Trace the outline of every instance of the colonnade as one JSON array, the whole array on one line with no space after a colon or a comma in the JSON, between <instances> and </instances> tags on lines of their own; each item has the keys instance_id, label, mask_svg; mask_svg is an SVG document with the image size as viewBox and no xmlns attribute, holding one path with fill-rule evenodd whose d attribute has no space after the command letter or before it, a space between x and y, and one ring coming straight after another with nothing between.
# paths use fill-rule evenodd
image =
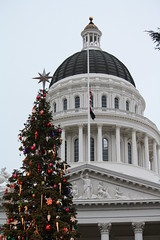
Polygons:
<instances>
[{"instance_id":1,"label":"colonnade","mask_svg":"<svg viewBox=\"0 0 160 240\"><path fill-rule=\"evenodd\" d=\"M134 232L134 240L143 240L143 231L145 224L144 222L132 222L132 228ZM101 240L109 240L110 238L110 232L112 225L111 223L99 223L98 225L101 235Z\"/></svg>"},{"instance_id":2,"label":"colonnade","mask_svg":"<svg viewBox=\"0 0 160 240\"><path fill-rule=\"evenodd\" d=\"M136 129L130 129L125 134L122 131L120 126L115 126L115 130L116 131L112 130L114 132L110 138L109 148L112 144L112 156L109 157L109 161L113 161L119 163L121 162L128 163L128 142L130 138L131 148L131 154L132 164L136 166L137 166L139 165L138 160L137 139L138 139ZM149 142L149 136L145 133L143 133L143 145L144 147L143 154L140 151L140 155L143 155L143 168L150 169L158 173L160 167L158 163L159 159L159 153L158 149L159 147L155 139L150 139L150 143ZM103 149L102 143L102 139L105 134L106 134L103 129L103 125L98 123L97 128L97 132L96 134L94 133L97 145L95 145L96 149L97 157L95 157L95 161L101 162L103 159L102 149ZM84 142L83 144L84 138L84 128L82 123L81 125L77 126L78 128L77 134L79 141L79 161L84 162L86 161L82 158L82 154L86 148ZM61 147L61 158L65 160L65 143L64 139L68 140L69 138L69 134L66 130L64 126L62 129L62 139L63 139ZM123 137L124 145L124 149L123 158L122 160L121 147L121 138ZM151 144L152 144L152 148L149 148L149 144ZM112 157L114 153L115 157ZM70 143L71 145L71 140Z\"/></svg>"}]
</instances>

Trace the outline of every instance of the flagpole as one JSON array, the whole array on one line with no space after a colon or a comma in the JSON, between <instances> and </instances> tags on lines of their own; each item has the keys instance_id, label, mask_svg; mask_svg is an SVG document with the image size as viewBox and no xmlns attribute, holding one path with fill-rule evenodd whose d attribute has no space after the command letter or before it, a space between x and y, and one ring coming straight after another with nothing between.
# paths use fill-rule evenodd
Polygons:
<instances>
[{"instance_id":1,"label":"flagpole","mask_svg":"<svg viewBox=\"0 0 160 240\"><path fill-rule=\"evenodd\" d=\"M90 163L90 78L89 74L90 70L89 65L89 33L88 35L88 39L87 54L87 72L88 88L88 163Z\"/></svg>"}]
</instances>

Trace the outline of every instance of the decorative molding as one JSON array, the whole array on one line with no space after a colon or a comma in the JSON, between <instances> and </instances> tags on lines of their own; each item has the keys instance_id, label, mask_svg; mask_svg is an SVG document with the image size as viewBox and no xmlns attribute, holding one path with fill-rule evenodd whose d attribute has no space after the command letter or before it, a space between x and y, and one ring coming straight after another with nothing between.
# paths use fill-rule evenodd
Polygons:
<instances>
[{"instance_id":1,"label":"decorative molding","mask_svg":"<svg viewBox=\"0 0 160 240\"><path fill-rule=\"evenodd\" d=\"M99 200L101 199L73 199L75 205L78 206L107 206L112 208L118 207L122 207L122 206L126 208L135 207L142 207L142 206L146 208L150 208L151 209L152 207L155 208L155 205L159 211L160 207L160 200L156 199L134 200L118 200L110 199L112 200L105 199Z\"/></svg>"},{"instance_id":2,"label":"decorative molding","mask_svg":"<svg viewBox=\"0 0 160 240\"><path fill-rule=\"evenodd\" d=\"M98 223L98 226L101 233L108 233L108 235L111 228L111 223Z\"/></svg>"},{"instance_id":3,"label":"decorative molding","mask_svg":"<svg viewBox=\"0 0 160 240\"><path fill-rule=\"evenodd\" d=\"M132 227L135 233L140 232L138 233L142 233L145 225L145 222L133 222L132 225Z\"/></svg>"}]
</instances>

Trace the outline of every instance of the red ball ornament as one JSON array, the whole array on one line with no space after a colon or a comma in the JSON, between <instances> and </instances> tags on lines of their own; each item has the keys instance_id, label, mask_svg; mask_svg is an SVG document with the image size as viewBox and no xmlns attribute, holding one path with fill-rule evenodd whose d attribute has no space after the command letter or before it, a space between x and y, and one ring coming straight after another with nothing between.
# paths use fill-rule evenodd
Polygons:
<instances>
[{"instance_id":1,"label":"red ball ornament","mask_svg":"<svg viewBox=\"0 0 160 240\"><path fill-rule=\"evenodd\" d=\"M48 127L52 126L51 122L48 122L47 125Z\"/></svg>"},{"instance_id":2,"label":"red ball ornament","mask_svg":"<svg viewBox=\"0 0 160 240\"><path fill-rule=\"evenodd\" d=\"M55 189L57 189L57 184L54 184L53 187Z\"/></svg>"},{"instance_id":3,"label":"red ball ornament","mask_svg":"<svg viewBox=\"0 0 160 240\"><path fill-rule=\"evenodd\" d=\"M13 222L13 218L10 218L9 222Z\"/></svg>"},{"instance_id":4,"label":"red ball ornament","mask_svg":"<svg viewBox=\"0 0 160 240\"><path fill-rule=\"evenodd\" d=\"M63 179L63 183L67 182L66 181L66 179Z\"/></svg>"},{"instance_id":5,"label":"red ball ornament","mask_svg":"<svg viewBox=\"0 0 160 240\"><path fill-rule=\"evenodd\" d=\"M31 147L32 152L34 149L35 151L35 146L36 148L35 142Z\"/></svg>"},{"instance_id":6,"label":"red ball ornament","mask_svg":"<svg viewBox=\"0 0 160 240\"><path fill-rule=\"evenodd\" d=\"M53 163L49 163L49 167L53 167Z\"/></svg>"},{"instance_id":7,"label":"red ball ornament","mask_svg":"<svg viewBox=\"0 0 160 240\"><path fill-rule=\"evenodd\" d=\"M31 118L31 122L35 121L33 120L35 119Z\"/></svg>"},{"instance_id":8,"label":"red ball ornament","mask_svg":"<svg viewBox=\"0 0 160 240\"><path fill-rule=\"evenodd\" d=\"M32 161L31 162L30 160L29 165L32 165Z\"/></svg>"},{"instance_id":9,"label":"red ball ornament","mask_svg":"<svg viewBox=\"0 0 160 240\"><path fill-rule=\"evenodd\" d=\"M17 178L17 174L15 172L13 175L13 178Z\"/></svg>"},{"instance_id":10,"label":"red ball ornament","mask_svg":"<svg viewBox=\"0 0 160 240\"><path fill-rule=\"evenodd\" d=\"M66 212L69 212L69 208L67 206L65 209Z\"/></svg>"},{"instance_id":11,"label":"red ball ornament","mask_svg":"<svg viewBox=\"0 0 160 240\"><path fill-rule=\"evenodd\" d=\"M34 146L31 146L31 147L32 152L35 148Z\"/></svg>"},{"instance_id":12,"label":"red ball ornament","mask_svg":"<svg viewBox=\"0 0 160 240\"><path fill-rule=\"evenodd\" d=\"M48 174L52 175L50 174L52 174L52 169L48 169Z\"/></svg>"},{"instance_id":13,"label":"red ball ornament","mask_svg":"<svg viewBox=\"0 0 160 240\"><path fill-rule=\"evenodd\" d=\"M45 92L43 95L44 99L46 96Z\"/></svg>"},{"instance_id":14,"label":"red ball ornament","mask_svg":"<svg viewBox=\"0 0 160 240\"><path fill-rule=\"evenodd\" d=\"M40 95L37 95L37 100L40 100L41 96L40 98Z\"/></svg>"},{"instance_id":15,"label":"red ball ornament","mask_svg":"<svg viewBox=\"0 0 160 240\"><path fill-rule=\"evenodd\" d=\"M45 228L48 232L49 231L51 230L51 225L49 224L47 224Z\"/></svg>"},{"instance_id":16,"label":"red ball ornament","mask_svg":"<svg viewBox=\"0 0 160 240\"><path fill-rule=\"evenodd\" d=\"M65 233L69 230L65 227L64 226L63 230Z\"/></svg>"}]
</instances>

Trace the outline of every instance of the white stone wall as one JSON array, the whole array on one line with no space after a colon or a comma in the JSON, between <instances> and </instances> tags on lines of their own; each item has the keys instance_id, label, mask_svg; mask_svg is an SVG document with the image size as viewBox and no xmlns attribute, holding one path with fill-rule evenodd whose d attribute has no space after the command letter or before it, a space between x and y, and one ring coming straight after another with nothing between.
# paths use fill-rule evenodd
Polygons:
<instances>
[{"instance_id":1,"label":"white stone wall","mask_svg":"<svg viewBox=\"0 0 160 240\"><path fill-rule=\"evenodd\" d=\"M94 162L102 162L102 144L100 143L103 137L107 137L109 144L109 162L115 163L118 162L128 164L128 141L132 146L132 163L133 165L152 170L157 174L160 173L159 153L160 139L160 134L155 124L148 119L144 117L145 101L136 88L131 84L125 80L114 76L103 74L90 74L90 84L93 96L93 110L96 116L95 121L91 120L91 135L94 139ZM87 74L82 74L69 77L59 81L53 85L49 90L48 99L50 101L53 112L54 110L54 103L56 103L56 113L53 113L54 124L61 124L64 138L61 148L61 157L65 159L65 146L64 141L67 141L67 160L70 164L74 162L74 139L79 138L82 142L79 149L79 161L84 163L88 162L88 150L87 145L88 134L87 130L88 118L87 111L88 103ZM107 99L107 108L101 108L101 99L102 95L105 95ZM80 96L80 108L75 110L75 97ZM119 109L115 109L114 102L116 96L119 100ZM63 101L65 97L67 100L67 110L63 111ZM129 111L126 111L126 101L129 101ZM81 130L82 137L79 136Z\"/></svg>"}]
</instances>

